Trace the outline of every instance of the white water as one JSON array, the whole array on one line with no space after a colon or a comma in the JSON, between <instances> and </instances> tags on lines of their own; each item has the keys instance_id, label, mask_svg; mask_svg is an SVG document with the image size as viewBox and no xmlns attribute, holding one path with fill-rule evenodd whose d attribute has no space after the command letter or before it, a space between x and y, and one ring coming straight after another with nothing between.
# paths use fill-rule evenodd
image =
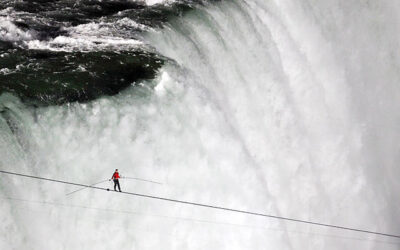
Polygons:
<instances>
[{"instance_id":1,"label":"white water","mask_svg":"<svg viewBox=\"0 0 400 250\"><path fill-rule=\"evenodd\" d=\"M12 42L17 41L27 41L35 39L36 35L34 31L24 31L20 29L14 24L12 23L12 19L5 17L0 16L0 39L3 41L8 41ZM1 13L5 11L0 11L0 15Z\"/></svg>"},{"instance_id":2,"label":"white water","mask_svg":"<svg viewBox=\"0 0 400 250\"><path fill-rule=\"evenodd\" d=\"M88 104L75 104L32 111L24 107L11 97L3 95L0 103L8 108L7 115L18 124L17 136L11 134L2 117L0 121L1 169L89 184L109 178L116 167L125 176L145 178L163 182L162 186L124 180L121 184L123 190L351 227L394 234L400 234L399 190L398 178L400 106L399 71L398 6L396 2L331 1L315 2L249 0L241 3L223 2L189 14L157 32L149 32L145 39L164 55L176 60L177 64L164 67L158 79L141 87L132 88L117 96L98 100ZM398 241L388 238L286 222L89 190L65 197L74 187L1 175L2 196L35 201L48 201L67 206L8 200L1 201L0 249L215 249L400 249ZM76 207L72 205L115 210L108 211Z\"/></svg>"}]
</instances>

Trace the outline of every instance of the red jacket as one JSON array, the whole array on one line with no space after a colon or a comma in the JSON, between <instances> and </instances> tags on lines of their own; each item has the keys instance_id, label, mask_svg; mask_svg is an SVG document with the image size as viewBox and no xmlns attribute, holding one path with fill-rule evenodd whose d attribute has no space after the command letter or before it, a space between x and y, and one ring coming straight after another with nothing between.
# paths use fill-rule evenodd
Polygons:
<instances>
[{"instance_id":1,"label":"red jacket","mask_svg":"<svg viewBox=\"0 0 400 250\"><path fill-rule=\"evenodd\" d=\"M114 172L113 177L112 175L112 179L119 179L120 177L118 172Z\"/></svg>"}]
</instances>

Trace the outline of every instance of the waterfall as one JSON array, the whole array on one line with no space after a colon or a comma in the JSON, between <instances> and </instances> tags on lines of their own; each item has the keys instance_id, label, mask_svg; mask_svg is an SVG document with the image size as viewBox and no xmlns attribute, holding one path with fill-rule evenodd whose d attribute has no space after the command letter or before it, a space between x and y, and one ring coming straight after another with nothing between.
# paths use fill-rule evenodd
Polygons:
<instances>
[{"instance_id":1,"label":"waterfall","mask_svg":"<svg viewBox=\"0 0 400 250\"><path fill-rule=\"evenodd\" d=\"M247 0L210 2L196 7L158 27L146 29L140 36L141 42L167 59L154 78L142 80L113 96L103 96L88 102L34 107L7 93L0 95L0 169L88 184L109 178L117 167L122 175L159 181L162 185L121 179L121 189L127 191L348 227L400 235L399 184L400 136L399 39L396 35L400 25L397 15L400 7L395 1L282 1ZM66 197L75 187L2 175L0 180L1 204L0 216L2 220L0 248L25 249L311 249L399 249L399 241L385 237L190 206L85 189ZM74 35L86 37L85 28L94 33L90 23ZM105 182L102 187L112 188L111 183Z\"/></svg>"}]
</instances>

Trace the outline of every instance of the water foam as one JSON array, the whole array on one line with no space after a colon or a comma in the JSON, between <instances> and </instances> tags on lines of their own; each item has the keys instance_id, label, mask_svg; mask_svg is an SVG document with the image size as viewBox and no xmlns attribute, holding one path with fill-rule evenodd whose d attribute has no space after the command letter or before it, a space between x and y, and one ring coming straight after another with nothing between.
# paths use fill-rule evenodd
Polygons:
<instances>
[{"instance_id":1,"label":"water foam","mask_svg":"<svg viewBox=\"0 0 400 250\"><path fill-rule=\"evenodd\" d=\"M0 40L5 41L13 42L26 41L34 40L36 37L36 32L31 30L29 30L25 31L19 28L13 23L11 18L7 17L1 17L0 15Z\"/></svg>"},{"instance_id":2,"label":"water foam","mask_svg":"<svg viewBox=\"0 0 400 250\"><path fill-rule=\"evenodd\" d=\"M124 18L115 23L103 23L105 22L83 24L73 27L64 28L64 30L68 32L68 36L62 35L55 38L49 41L37 40L28 41L26 44L29 49L42 49L54 51L65 51L69 52L74 51L96 51L109 50L113 51L128 50L133 50L141 47L144 44L139 40L135 39L131 39L121 36L121 32L118 29L123 25L133 29L141 29L145 26L138 24L132 20L127 18ZM127 37L131 36L130 31L128 31Z\"/></svg>"}]
</instances>

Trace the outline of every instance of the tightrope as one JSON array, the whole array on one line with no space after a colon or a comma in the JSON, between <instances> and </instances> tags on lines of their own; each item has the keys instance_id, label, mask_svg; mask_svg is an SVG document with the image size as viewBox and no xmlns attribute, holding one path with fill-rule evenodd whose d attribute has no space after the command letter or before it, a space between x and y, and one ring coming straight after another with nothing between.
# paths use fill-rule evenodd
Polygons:
<instances>
[{"instance_id":1,"label":"tightrope","mask_svg":"<svg viewBox=\"0 0 400 250\"><path fill-rule=\"evenodd\" d=\"M70 192L66 194L67 196L80 191L85 189L89 187L83 187L81 188L80 188L74 191ZM103 180L99 182L89 185L91 187L95 186L96 185L100 184L104 182L109 181L109 179L105 180Z\"/></svg>"},{"instance_id":2,"label":"tightrope","mask_svg":"<svg viewBox=\"0 0 400 250\"><path fill-rule=\"evenodd\" d=\"M322 223L305 220L291 218L260 213L230 208L199 203L180 200L161 197L130 192L117 192L117 193L159 200L195 206L208 208L226 211L244 214L263 217L295 222L313 225L324 227L334 228L344 230L377 235L395 238L399 238L400 240L400 235L391 234L372 231L329 224ZM110 189L77 183L35 176L0 170L0 173L24 177L53 182L95 189L105 191L110 191Z\"/></svg>"}]
</instances>

